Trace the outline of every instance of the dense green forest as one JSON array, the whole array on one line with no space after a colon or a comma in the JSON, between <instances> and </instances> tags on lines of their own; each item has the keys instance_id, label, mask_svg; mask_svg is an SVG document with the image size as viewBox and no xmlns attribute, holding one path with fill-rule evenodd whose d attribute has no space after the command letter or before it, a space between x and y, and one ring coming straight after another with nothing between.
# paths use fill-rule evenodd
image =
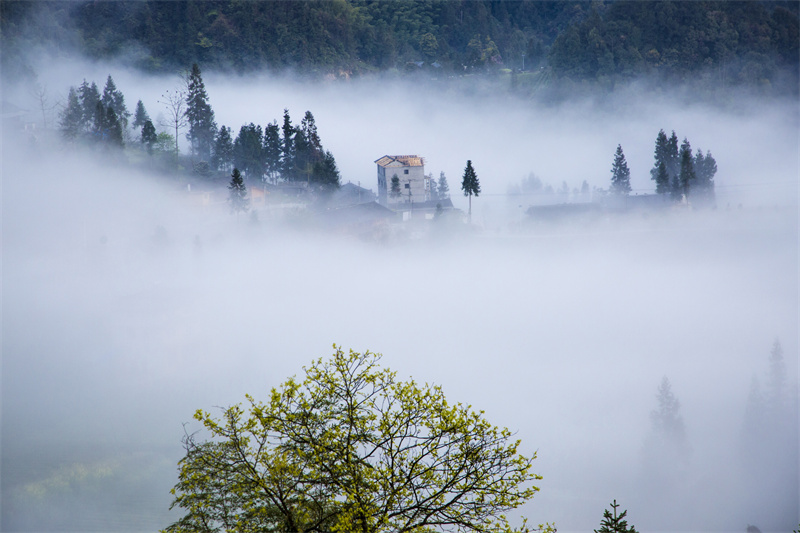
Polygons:
<instances>
[{"instance_id":1,"label":"dense green forest","mask_svg":"<svg viewBox=\"0 0 800 533\"><path fill-rule=\"evenodd\" d=\"M712 89L743 86L774 92L797 93L800 37L797 2L717 1L593 1L386 0L254 1L232 0L182 1L81 1L37 2L5 0L0 4L4 78L32 76L26 52L40 50L61 54L77 51L94 59L120 59L147 71L174 71L196 61L206 69L245 72L264 68L293 71L314 77L346 77L391 71L402 75L418 72L441 78L482 73L513 75L515 86L544 83L566 89L580 87L613 89L616 85L645 76L656 83L679 82Z\"/></svg>"}]
</instances>

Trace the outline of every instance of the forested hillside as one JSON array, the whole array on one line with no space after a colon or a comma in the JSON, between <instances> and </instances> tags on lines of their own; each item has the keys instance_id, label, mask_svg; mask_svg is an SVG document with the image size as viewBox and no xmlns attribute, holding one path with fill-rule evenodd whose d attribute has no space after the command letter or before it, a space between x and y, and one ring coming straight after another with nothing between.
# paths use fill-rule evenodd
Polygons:
<instances>
[{"instance_id":1,"label":"forested hillside","mask_svg":"<svg viewBox=\"0 0 800 533\"><path fill-rule=\"evenodd\" d=\"M266 68L289 69L312 76L343 77L393 70L403 74L418 71L439 77L482 72L533 73L560 87L613 88L616 84L644 76L658 81L687 82L706 88L748 86L776 92L797 92L799 58L798 2L715 1L594 1L519 1L455 0L386 1L366 0L282 1L103 1L37 2L7 0L1 4L4 77L31 75L27 52L45 49L58 54L77 51L92 58L119 58L148 71L173 71L198 61L205 69L226 69L243 72Z\"/></svg>"}]
</instances>

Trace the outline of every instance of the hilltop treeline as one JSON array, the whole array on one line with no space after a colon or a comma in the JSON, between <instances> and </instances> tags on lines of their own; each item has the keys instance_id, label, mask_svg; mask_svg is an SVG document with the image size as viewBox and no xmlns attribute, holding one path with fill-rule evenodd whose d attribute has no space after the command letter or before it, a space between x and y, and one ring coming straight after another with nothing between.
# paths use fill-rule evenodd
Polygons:
<instances>
[{"instance_id":1,"label":"hilltop treeline","mask_svg":"<svg viewBox=\"0 0 800 533\"><path fill-rule=\"evenodd\" d=\"M314 75L346 76L396 69L401 72L425 68L448 74L503 69L547 70L548 78L570 84L612 87L618 82L649 75L665 81L694 82L702 76L707 86L746 85L796 91L798 72L798 4L794 2L716 1L595 1L532 1L446 0L394 1L354 0L233 2L220 0L159 2L123 0L86 2L3 2L1 6L4 71L24 74L26 65L23 52L45 45L62 50L75 49L93 58L126 58L142 69L162 71L197 62L207 68L224 68L242 72L261 68L290 69Z\"/></svg>"}]
</instances>

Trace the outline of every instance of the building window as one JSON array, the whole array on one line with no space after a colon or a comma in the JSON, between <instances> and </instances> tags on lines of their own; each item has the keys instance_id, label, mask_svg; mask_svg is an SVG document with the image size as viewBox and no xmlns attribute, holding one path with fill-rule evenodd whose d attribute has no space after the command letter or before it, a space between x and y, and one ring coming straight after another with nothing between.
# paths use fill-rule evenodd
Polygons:
<instances>
[{"instance_id":1,"label":"building window","mask_svg":"<svg viewBox=\"0 0 800 533\"><path fill-rule=\"evenodd\" d=\"M407 189L411 188L410 187L410 184L408 183L407 183L403 186Z\"/></svg>"},{"instance_id":2,"label":"building window","mask_svg":"<svg viewBox=\"0 0 800 533\"><path fill-rule=\"evenodd\" d=\"M409 170L408 169L404 169L404 174L408 174L409 172Z\"/></svg>"}]
</instances>

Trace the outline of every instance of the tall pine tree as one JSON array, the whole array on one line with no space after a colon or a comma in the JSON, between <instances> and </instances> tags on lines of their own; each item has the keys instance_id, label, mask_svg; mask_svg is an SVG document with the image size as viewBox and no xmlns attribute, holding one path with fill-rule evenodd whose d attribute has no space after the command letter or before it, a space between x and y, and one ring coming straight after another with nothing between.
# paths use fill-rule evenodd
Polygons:
<instances>
[{"instance_id":1,"label":"tall pine tree","mask_svg":"<svg viewBox=\"0 0 800 533\"><path fill-rule=\"evenodd\" d=\"M669 181L670 181L667 164L670 164L669 141L663 129L657 135L654 153L654 166L650 171L651 177L656 183L656 194L665 194L669 192Z\"/></svg>"},{"instance_id":2,"label":"tall pine tree","mask_svg":"<svg viewBox=\"0 0 800 533\"><path fill-rule=\"evenodd\" d=\"M631 192L630 177L630 173L621 145L618 145L611 171L612 175L611 182L611 191L616 194L623 195L627 195Z\"/></svg>"},{"instance_id":3,"label":"tall pine tree","mask_svg":"<svg viewBox=\"0 0 800 533\"><path fill-rule=\"evenodd\" d=\"M295 138L296 130L292 125L288 109L284 109L282 132L282 146L281 169L281 175L284 180L293 180L297 178L296 168L296 159Z\"/></svg>"},{"instance_id":4,"label":"tall pine tree","mask_svg":"<svg viewBox=\"0 0 800 533\"><path fill-rule=\"evenodd\" d=\"M680 169L678 182L684 199L688 204L690 191L696 180L696 175L694 169L694 162L692 154L692 150L689 142L685 137L680 149Z\"/></svg>"},{"instance_id":5,"label":"tall pine tree","mask_svg":"<svg viewBox=\"0 0 800 533\"><path fill-rule=\"evenodd\" d=\"M217 133L211 159L211 165L214 170L228 170L233 163L234 146L230 128L222 125Z\"/></svg>"},{"instance_id":6,"label":"tall pine tree","mask_svg":"<svg viewBox=\"0 0 800 533\"><path fill-rule=\"evenodd\" d=\"M74 87L70 87L67 99L67 104L62 113L61 112L60 128L63 138L69 142L74 142L82 135L83 131L83 113L76 89Z\"/></svg>"},{"instance_id":7,"label":"tall pine tree","mask_svg":"<svg viewBox=\"0 0 800 533\"><path fill-rule=\"evenodd\" d=\"M186 117L189 129L186 135L192 146L192 153L201 160L209 160L211 156L217 131L213 111L208 101L208 97L201 74L199 66L194 62L187 80L186 107Z\"/></svg>"},{"instance_id":8,"label":"tall pine tree","mask_svg":"<svg viewBox=\"0 0 800 533\"><path fill-rule=\"evenodd\" d=\"M280 129L277 123L274 121L265 127L263 142L264 144L263 149L265 168L268 177L275 183L281 172L281 156L282 150L280 134Z\"/></svg>"},{"instance_id":9,"label":"tall pine tree","mask_svg":"<svg viewBox=\"0 0 800 533\"><path fill-rule=\"evenodd\" d=\"M462 180L462 190L465 196L469 197L469 210L468 215L471 223L471 199L473 195L477 197L481 192L479 180L470 160L468 160L467 163Z\"/></svg>"},{"instance_id":10,"label":"tall pine tree","mask_svg":"<svg viewBox=\"0 0 800 533\"><path fill-rule=\"evenodd\" d=\"M126 107L123 94L117 88L111 76L109 74L101 99L101 101L106 109L110 107L114 110L116 117L123 129L127 128L129 118L130 114Z\"/></svg>"}]
</instances>

